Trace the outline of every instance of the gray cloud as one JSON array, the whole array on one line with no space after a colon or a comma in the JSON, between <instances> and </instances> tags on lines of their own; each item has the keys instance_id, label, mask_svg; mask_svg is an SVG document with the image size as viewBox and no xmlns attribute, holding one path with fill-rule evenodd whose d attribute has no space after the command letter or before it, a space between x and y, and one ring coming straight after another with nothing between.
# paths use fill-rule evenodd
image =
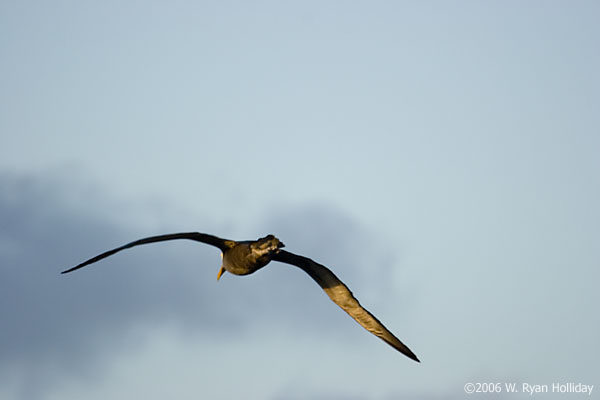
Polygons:
<instances>
[{"instance_id":1,"label":"gray cloud","mask_svg":"<svg viewBox=\"0 0 600 400\"><path fill-rule=\"evenodd\" d=\"M118 347L130 345L136 341L135 330L139 326L173 321L185 326L198 328L203 319L211 322L202 327L204 332L221 333L241 319L229 318L236 310L220 313L211 305L216 289L213 281L201 276L207 270L197 267L204 264L218 266L218 253L201 250L182 243L162 250L152 249L136 252L135 257L122 256L78 274L60 275L61 270L99 251L137 235L116 223L74 213L63 203L63 195L34 178L10 177L3 175L0 184L0 266L0 318L2 322L0 333L0 380L10 372L18 371L31 378L25 385L27 394L35 390L35 381L43 385L46 378L61 370L74 374L89 374L100 364L105 347Z\"/></svg>"},{"instance_id":2,"label":"gray cloud","mask_svg":"<svg viewBox=\"0 0 600 400\"><path fill-rule=\"evenodd\" d=\"M37 177L10 176L0 175L0 316L3 324L0 337L0 383L16 373L21 378L22 398L31 398L62 373L86 376L96 374L102 366L106 351L137 345L140 329L166 323L175 324L186 334L223 335L263 324L279 324L296 331L317 329L339 341L340 325L348 323L348 317L329 301L318 286L302 271L276 262L252 276L240 278L227 275L217 284L215 280L220 260L216 249L184 241L145 246L128 251L72 274L60 275L61 270L109 248L143 236L162 232L141 232L116 221L77 212L68 206L69 188L50 184ZM349 284L355 283L354 291L368 287L362 265L375 265L374 273L381 263L367 264L367 257L351 248L359 244L363 248L376 248L358 223L344 214L316 203L308 207L274 211L258 223L257 236L269 231L279 235L292 251L310 256L330 266ZM101 208L103 199L94 199Z\"/></svg>"}]
</instances>

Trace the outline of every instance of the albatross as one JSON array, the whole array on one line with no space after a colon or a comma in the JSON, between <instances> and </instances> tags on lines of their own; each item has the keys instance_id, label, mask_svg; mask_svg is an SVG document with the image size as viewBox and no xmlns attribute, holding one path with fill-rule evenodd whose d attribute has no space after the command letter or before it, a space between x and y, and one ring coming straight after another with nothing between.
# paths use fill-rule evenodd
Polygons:
<instances>
[{"instance_id":1,"label":"albatross","mask_svg":"<svg viewBox=\"0 0 600 400\"><path fill-rule=\"evenodd\" d=\"M217 276L218 281L225 271L237 275L247 275L253 273L267 265L271 261L276 261L292 265L300 268L316 281L329 297L336 304L368 331L378 337L401 353L415 361L420 362L416 355L381 323L377 318L363 307L348 288L331 270L309 258L291 253L282 249L285 245L277 238L271 234L257 240L237 241L224 239L208 234L196 232L176 233L149 237L137 240L95 256L71 268L61 272L63 274L74 271L101 260L123 250L140 245L164 241L187 239L215 246L221 250L222 264Z\"/></svg>"}]
</instances>

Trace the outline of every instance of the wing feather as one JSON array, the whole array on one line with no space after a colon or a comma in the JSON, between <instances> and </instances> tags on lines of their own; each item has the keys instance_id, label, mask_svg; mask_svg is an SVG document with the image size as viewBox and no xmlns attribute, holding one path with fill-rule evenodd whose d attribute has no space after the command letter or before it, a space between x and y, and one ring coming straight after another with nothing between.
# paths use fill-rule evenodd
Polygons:
<instances>
[{"instance_id":1,"label":"wing feather","mask_svg":"<svg viewBox=\"0 0 600 400\"><path fill-rule=\"evenodd\" d=\"M140 245L164 241L183 239L193 240L215 246L224 251L231 247L234 242L229 240L222 239L212 235L196 232L188 232L186 233L178 233L155 236L140 239L111 250L107 251L88 260L74 267L61 272L63 274L71 272L103 259L123 250Z\"/></svg>"},{"instance_id":2,"label":"wing feather","mask_svg":"<svg viewBox=\"0 0 600 400\"><path fill-rule=\"evenodd\" d=\"M379 320L362 306L349 289L333 272L323 265L319 264L308 258L282 250L272 257L273 260L293 265L299 267L311 276L321 287L330 298L335 303L367 330L381 339L408 357L418 362L420 362L416 355L384 326Z\"/></svg>"}]
</instances>

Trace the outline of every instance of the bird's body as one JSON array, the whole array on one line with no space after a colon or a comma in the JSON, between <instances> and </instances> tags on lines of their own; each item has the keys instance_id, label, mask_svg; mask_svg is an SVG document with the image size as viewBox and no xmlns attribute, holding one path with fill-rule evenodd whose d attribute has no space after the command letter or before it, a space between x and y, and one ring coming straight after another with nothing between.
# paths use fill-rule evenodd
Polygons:
<instances>
[{"instance_id":1,"label":"bird's body","mask_svg":"<svg viewBox=\"0 0 600 400\"><path fill-rule=\"evenodd\" d=\"M272 235L269 235L256 241L243 241L237 242L230 248L222 253L223 259L222 268L228 272L237 275L248 275L267 265L271 260L273 255L277 253L280 248L284 247L284 244Z\"/></svg>"},{"instance_id":2,"label":"bird's body","mask_svg":"<svg viewBox=\"0 0 600 400\"><path fill-rule=\"evenodd\" d=\"M219 248L222 253L222 265L217 277L218 280L225 271L237 275L248 275L264 267L271 261L277 261L293 265L302 269L316 281L331 299L335 303L366 329L408 357L419 362L415 354L397 338L378 320L372 314L362 307L345 284L328 268L306 257L301 256L282 250L284 244L273 235L268 235L257 240L241 241L226 240L212 235L196 232L188 232L154 236L138 240L105 252L63 272L68 273L98 261L125 249L140 245L163 241L182 239L188 239L212 245Z\"/></svg>"}]
</instances>

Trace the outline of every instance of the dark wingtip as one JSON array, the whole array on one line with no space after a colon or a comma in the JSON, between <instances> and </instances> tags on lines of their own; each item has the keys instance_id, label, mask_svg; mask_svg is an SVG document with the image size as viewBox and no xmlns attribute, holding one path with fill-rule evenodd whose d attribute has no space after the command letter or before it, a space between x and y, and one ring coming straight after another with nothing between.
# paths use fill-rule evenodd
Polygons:
<instances>
[{"instance_id":1,"label":"dark wingtip","mask_svg":"<svg viewBox=\"0 0 600 400\"><path fill-rule=\"evenodd\" d=\"M407 357L415 361L420 363L421 362L418 358L408 347L404 346L404 348L401 348L395 347L397 350Z\"/></svg>"},{"instance_id":2,"label":"dark wingtip","mask_svg":"<svg viewBox=\"0 0 600 400\"><path fill-rule=\"evenodd\" d=\"M402 352L404 355L413 360L419 363L421 362L414 353L411 352L409 353Z\"/></svg>"},{"instance_id":3,"label":"dark wingtip","mask_svg":"<svg viewBox=\"0 0 600 400\"><path fill-rule=\"evenodd\" d=\"M73 271L77 269L81 268L82 265L81 264L75 267L73 267L69 269L62 271L61 274L65 274Z\"/></svg>"}]
</instances>

